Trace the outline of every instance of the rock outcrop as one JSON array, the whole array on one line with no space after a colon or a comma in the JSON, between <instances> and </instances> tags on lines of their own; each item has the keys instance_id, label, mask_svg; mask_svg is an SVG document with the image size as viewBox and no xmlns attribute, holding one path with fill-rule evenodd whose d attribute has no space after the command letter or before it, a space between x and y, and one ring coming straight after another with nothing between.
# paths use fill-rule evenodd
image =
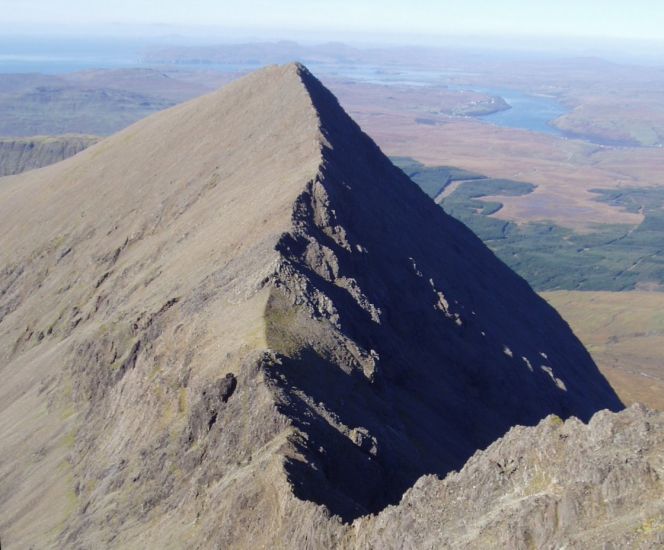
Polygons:
<instances>
[{"instance_id":1,"label":"rock outcrop","mask_svg":"<svg viewBox=\"0 0 664 550\"><path fill-rule=\"evenodd\" d=\"M485 451L476 453L460 472L451 474L442 481L431 476L421 478L406 494L399 505L387 508L376 517L359 519L354 526L355 548L412 549L453 548L457 549L494 548L530 549L659 548L664 547L664 415L634 405L619 414L600 412L586 425L573 418L563 422L558 416L550 416L534 428L516 427Z\"/></svg>"},{"instance_id":2,"label":"rock outcrop","mask_svg":"<svg viewBox=\"0 0 664 550\"><path fill-rule=\"evenodd\" d=\"M424 474L444 476L518 424L534 425L550 414L588 421L597 410L623 407L563 319L462 225L446 214L388 160L341 108L333 96L301 65L267 68L212 94L152 116L50 168L5 178L0 189L0 438L0 537L7 547L320 548L355 545L351 521L394 504Z\"/></svg>"}]
</instances>

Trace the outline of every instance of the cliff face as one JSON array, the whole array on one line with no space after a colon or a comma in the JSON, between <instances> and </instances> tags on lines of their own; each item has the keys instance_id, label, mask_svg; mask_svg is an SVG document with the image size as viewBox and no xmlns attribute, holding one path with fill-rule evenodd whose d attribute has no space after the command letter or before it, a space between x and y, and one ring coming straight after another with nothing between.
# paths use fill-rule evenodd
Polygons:
<instances>
[{"instance_id":1,"label":"cliff face","mask_svg":"<svg viewBox=\"0 0 664 550\"><path fill-rule=\"evenodd\" d=\"M339 106L334 97L302 66L290 65L257 72L217 92L149 118L51 168L5 179L0 189L0 377L0 433L5 444L0 451L0 537L6 544L85 547L326 547L355 544L348 522L393 503L423 474L447 474L517 424L535 424L551 413L588 420L597 409L623 407L563 320L462 225L446 215L379 151Z\"/></svg>"},{"instance_id":2,"label":"cliff face","mask_svg":"<svg viewBox=\"0 0 664 550\"><path fill-rule=\"evenodd\" d=\"M0 138L0 176L13 175L29 170L46 166L58 162L74 155L98 141L97 137L87 136L66 135L51 137L41 136L30 138Z\"/></svg>"}]
</instances>

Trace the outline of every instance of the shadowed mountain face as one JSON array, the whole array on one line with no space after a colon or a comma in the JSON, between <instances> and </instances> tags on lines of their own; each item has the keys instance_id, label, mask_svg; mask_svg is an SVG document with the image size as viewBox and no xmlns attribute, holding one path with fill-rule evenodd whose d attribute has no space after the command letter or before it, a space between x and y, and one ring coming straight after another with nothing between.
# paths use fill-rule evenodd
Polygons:
<instances>
[{"instance_id":1,"label":"shadowed mountain face","mask_svg":"<svg viewBox=\"0 0 664 550\"><path fill-rule=\"evenodd\" d=\"M262 547L281 540L302 548L339 546L346 532L332 514L348 521L391 504L424 473L447 474L516 424L534 424L550 413L587 420L596 410L623 406L562 319L461 224L445 214L389 160L343 111L333 96L301 65L289 65L256 72L216 93L157 114L53 167L5 179L0 190L0 373L1 468L0 501L0 538L21 545L208 547ZM36 457L28 468L24 456Z\"/></svg>"},{"instance_id":2,"label":"shadowed mountain face","mask_svg":"<svg viewBox=\"0 0 664 550\"><path fill-rule=\"evenodd\" d=\"M461 467L475 450L485 447L516 424L533 425L549 413L588 420L599 408L621 409L619 400L559 315L533 292L528 285L500 262L466 227L445 214L380 152L339 106L332 94L307 72L300 74L319 116L322 136L322 163L318 174L299 198L294 213L295 228L277 246L295 280L301 280L301 295L316 296L316 306L305 308L311 337L303 337L303 320L290 330L282 323L267 332L269 347L284 354L275 370L287 386L287 413L309 437L303 462L290 462L288 467L300 496L321 502L345 518L379 509L389 502L397 502L404 490L425 472L442 474ZM283 293L278 286L267 308L285 312L300 308L294 291ZM329 498L341 490L338 503ZM298 353L290 353L295 340ZM287 345L280 346L287 331Z\"/></svg>"}]
</instances>

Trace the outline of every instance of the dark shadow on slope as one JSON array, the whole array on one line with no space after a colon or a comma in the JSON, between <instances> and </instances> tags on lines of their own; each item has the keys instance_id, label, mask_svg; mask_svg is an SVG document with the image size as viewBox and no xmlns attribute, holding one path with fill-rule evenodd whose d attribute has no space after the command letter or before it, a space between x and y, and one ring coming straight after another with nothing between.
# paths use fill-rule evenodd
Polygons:
<instances>
[{"instance_id":1,"label":"dark shadow on slope","mask_svg":"<svg viewBox=\"0 0 664 550\"><path fill-rule=\"evenodd\" d=\"M516 424L533 425L552 412L564 418L574 415L586 421L599 409L619 410L623 406L573 333L559 315L461 223L449 217L397 168L340 108L335 98L302 68L301 76L318 111L322 129L330 145L323 150L325 162L318 178L299 199L294 212L295 231L282 239L277 248L307 285L314 302L334 304L335 321L327 320L325 311L311 312L289 294L276 291L268 305L269 315L280 321L268 326L268 345L284 355L271 373L281 395L281 407L304 436L296 442L303 460L290 460L286 468L298 496L324 505L347 521L395 502L423 474L443 475L462 466L475 451L486 447ZM375 358L373 369L355 356Z\"/></svg>"}]
</instances>

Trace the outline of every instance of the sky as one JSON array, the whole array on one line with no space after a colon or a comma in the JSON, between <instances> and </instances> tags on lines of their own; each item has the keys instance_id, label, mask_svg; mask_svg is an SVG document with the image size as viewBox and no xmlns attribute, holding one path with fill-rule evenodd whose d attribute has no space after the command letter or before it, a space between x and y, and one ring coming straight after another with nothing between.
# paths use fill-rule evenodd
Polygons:
<instances>
[{"instance_id":1,"label":"sky","mask_svg":"<svg viewBox=\"0 0 664 550\"><path fill-rule=\"evenodd\" d=\"M291 31L321 31L327 39L332 39L336 33L370 37L394 34L403 36L488 35L619 38L664 41L664 0L401 0L175 0L0 0L0 28L17 30L26 29L78 30L106 28L118 30L150 25L165 32L188 28L222 28L251 33L270 32L274 35Z\"/></svg>"}]
</instances>

